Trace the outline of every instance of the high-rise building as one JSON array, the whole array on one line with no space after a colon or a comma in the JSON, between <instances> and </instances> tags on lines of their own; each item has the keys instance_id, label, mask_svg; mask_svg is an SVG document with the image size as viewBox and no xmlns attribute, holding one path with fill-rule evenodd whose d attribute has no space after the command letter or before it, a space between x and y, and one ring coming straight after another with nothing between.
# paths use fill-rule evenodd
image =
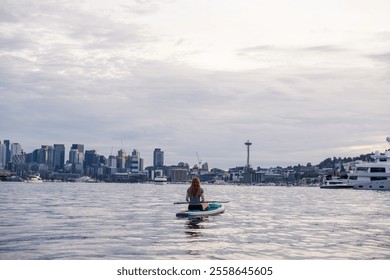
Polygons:
<instances>
[{"instance_id":1,"label":"high-rise building","mask_svg":"<svg viewBox=\"0 0 390 280\"><path fill-rule=\"evenodd\" d=\"M72 163L78 163L83 165L85 156L84 153L84 145L82 144L72 144L69 156L69 161ZM72 154L72 161L71 158L71 152Z\"/></svg>"},{"instance_id":2,"label":"high-rise building","mask_svg":"<svg viewBox=\"0 0 390 280\"><path fill-rule=\"evenodd\" d=\"M10 159L12 162L12 158L15 156L23 155L22 154L22 149L20 144L18 143L12 143L11 146L10 155Z\"/></svg>"},{"instance_id":3,"label":"high-rise building","mask_svg":"<svg viewBox=\"0 0 390 280\"><path fill-rule=\"evenodd\" d=\"M94 177L95 176L96 176L98 171L99 165L99 156L96 152L95 150L87 150L85 152L84 171L85 175Z\"/></svg>"},{"instance_id":4,"label":"high-rise building","mask_svg":"<svg viewBox=\"0 0 390 280\"><path fill-rule=\"evenodd\" d=\"M164 153L160 148L156 148L154 151L153 156L153 167L156 169L162 168L164 165Z\"/></svg>"},{"instance_id":5,"label":"high-rise building","mask_svg":"<svg viewBox=\"0 0 390 280\"><path fill-rule=\"evenodd\" d=\"M79 151L76 149L71 149L69 152L69 161L72 165L73 164L79 163L79 157L78 159Z\"/></svg>"},{"instance_id":6,"label":"high-rise building","mask_svg":"<svg viewBox=\"0 0 390 280\"><path fill-rule=\"evenodd\" d=\"M133 173L139 173L142 169L142 165L141 167L142 162L141 160L139 151L138 151L134 149L130 158L130 172Z\"/></svg>"},{"instance_id":7,"label":"high-rise building","mask_svg":"<svg viewBox=\"0 0 390 280\"><path fill-rule=\"evenodd\" d=\"M119 169L123 169L125 168L126 156L126 151L123 149L122 149L118 151L117 162L117 168Z\"/></svg>"},{"instance_id":8,"label":"high-rise building","mask_svg":"<svg viewBox=\"0 0 390 280\"><path fill-rule=\"evenodd\" d=\"M7 153L6 150L6 146L5 144L1 144L1 141L0 144L0 169L4 169L6 166L6 157Z\"/></svg>"},{"instance_id":9,"label":"high-rise building","mask_svg":"<svg viewBox=\"0 0 390 280\"><path fill-rule=\"evenodd\" d=\"M54 153L53 158L54 170L62 170L64 169L65 157L65 145L63 144L54 144Z\"/></svg>"},{"instance_id":10,"label":"high-rise building","mask_svg":"<svg viewBox=\"0 0 390 280\"><path fill-rule=\"evenodd\" d=\"M77 149L79 153L84 153L84 144L72 144L71 149Z\"/></svg>"},{"instance_id":11,"label":"high-rise building","mask_svg":"<svg viewBox=\"0 0 390 280\"><path fill-rule=\"evenodd\" d=\"M50 167L53 167L54 163L54 150L52 146L50 145L42 145L41 148L38 153L38 163L45 164Z\"/></svg>"},{"instance_id":12,"label":"high-rise building","mask_svg":"<svg viewBox=\"0 0 390 280\"><path fill-rule=\"evenodd\" d=\"M117 159L114 155L110 155L108 159L108 165L109 167L114 168L116 169L117 167Z\"/></svg>"},{"instance_id":13,"label":"high-rise building","mask_svg":"<svg viewBox=\"0 0 390 280\"><path fill-rule=\"evenodd\" d=\"M5 140L3 141L5 146L6 146L6 164L5 162L6 166L11 160L10 149L10 140Z\"/></svg>"},{"instance_id":14,"label":"high-rise building","mask_svg":"<svg viewBox=\"0 0 390 280\"><path fill-rule=\"evenodd\" d=\"M98 161L99 157L95 150L89 150L85 151L85 166L88 167L99 164L98 163Z\"/></svg>"}]
</instances>

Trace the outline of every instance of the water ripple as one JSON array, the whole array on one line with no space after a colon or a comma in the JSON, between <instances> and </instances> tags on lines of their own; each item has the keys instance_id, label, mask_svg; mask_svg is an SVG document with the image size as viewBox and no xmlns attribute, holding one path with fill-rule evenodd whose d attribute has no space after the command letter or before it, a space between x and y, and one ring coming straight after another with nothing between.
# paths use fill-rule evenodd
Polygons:
<instances>
[{"instance_id":1,"label":"water ripple","mask_svg":"<svg viewBox=\"0 0 390 280\"><path fill-rule=\"evenodd\" d=\"M160 186L144 184L82 184L46 183L36 186L20 183L9 183L1 182L0 190L0 259L227 259L390 259L390 192L343 190L328 190L306 187L203 186L208 199L230 200L224 214L193 221L175 218L175 213L182 209L183 205L173 205L174 201L183 201L187 185L172 185Z\"/></svg>"}]
</instances>

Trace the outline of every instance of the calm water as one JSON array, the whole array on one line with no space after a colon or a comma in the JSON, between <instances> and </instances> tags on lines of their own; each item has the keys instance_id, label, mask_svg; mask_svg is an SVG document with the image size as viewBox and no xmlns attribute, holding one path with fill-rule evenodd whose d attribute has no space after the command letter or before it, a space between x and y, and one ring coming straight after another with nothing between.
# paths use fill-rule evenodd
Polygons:
<instances>
[{"instance_id":1,"label":"calm water","mask_svg":"<svg viewBox=\"0 0 390 280\"><path fill-rule=\"evenodd\" d=\"M272 187L203 185L206 197L211 200L229 200L224 214L207 218L196 225L185 219L177 219L174 214L186 206L172 204L176 201L183 201L187 185L110 184L45 183L38 185L0 182L0 259L211 259L390 259L390 192L347 190L328 190L311 187Z\"/></svg>"}]
</instances>

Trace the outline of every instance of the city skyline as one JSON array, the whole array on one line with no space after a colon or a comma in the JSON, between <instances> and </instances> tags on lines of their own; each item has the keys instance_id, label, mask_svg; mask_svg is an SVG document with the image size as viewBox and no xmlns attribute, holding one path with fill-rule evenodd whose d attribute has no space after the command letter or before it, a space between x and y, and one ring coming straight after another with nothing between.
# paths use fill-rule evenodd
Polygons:
<instances>
[{"instance_id":1,"label":"city skyline","mask_svg":"<svg viewBox=\"0 0 390 280\"><path fill-rule=\"evenodd\" d=\"M332 156L348 157L386 149L388 144L383 140L390 134L388 126L390 97L389 91L390 2L382 0L364 1L357 0L297 1L277 0L219 1L193 0L153 1L123 0L101 1L30 0L27 6L24 1L3 1L0 10L0 137L22 143L24 150L30 151L45 143L64 143L67 148L74 143L82 143L104 155L109 155L112 149L136 149L145 156L145 165L152 165L154 147L161 147L168 165L180 162L197 163L197 155L212 167L226 168L246 165L246 149L242 142L249 138L253 144L250 149L251 165L265 167L315 163Z\"/></svg>"},{"instance_id":2,"label":"city skyline","mask_svg":"<svg viewBox=\"0 0 390 280\"><path fill-rule=\"evenodd\" d=\"M98 156L102 156L109 162L110 158L115 158L115 166L117 165L116 161L123 161L120 165L124 168L124 158L126 157L130 158L136 154L138 159L142 159L142 168L135 172L139 172L148 167L152 167L156 170L165 166L175 166L181 163L187 164L191 167L199 166L200 168L204 163L211 168L215 168L225 170L232 168L242 167L247 168L268 168L281 167L285 168L289 166L293 166L310 164L317 165L322 161L331 158L343 158L339 155L334 155L324 158L317 162L312 162L308 161L299 163L295 165L283 165L279 164L272 166L267 166L253 165L249 157L249 147L253 144L248 140L244 143L246 152L245 159L245 163L240 165L231 165L226 168L215 166L212 162L202 161L199 157L198 153L196 153L197 158L196 162L183 160L179 162L173 162L169 161L166 165L164 153L166 152L160 148L154 148L153 151L149 151L150 158L139 152L139 150L135 148L127 149L122 147L115 151L112 146L110 154L103 154L94 149L90 149L87 144L70 144L68 150L65 144L42 144L30 151L26 151L23 147L22 143L14 142L9 139L0 139L0 147L8 146L9 157L6 161L6 152L7 151L0 149L0 170L2 166L3 156L5 162L12 162L12 155L14 154L25 155L34 153L36 151L43 149L47 150L50 149L54 151L52 160L53 167L63 169L65 163L75 163L79 162L78 153L82 152L82 162L86 161L88 152ZM368 151L365 153L352 155L353 158L361 155L368 154L375 151ZM387 144L390 144L390 137L386 137ZM73 151L77 151L77 155L72 156ZM388 150L388 145L384 150ZM113 164L108 163L109 167ZM138 166L139 162L135 165ZM13 149L18 151L12 151Z\"/></svg>"},{"instance_id":3,"label":"city skyline","mask_svg":"<svg viewBox=\"0 0 390 280\"><path fill-rule=\"evenodd\" d=\"M44 151L52 150L53 154L51 159L49 160L47 154L45 155L46 159L39 160L43 162L51 161L54 167L63 168L65 163L78 163L81 161L85 161L88 153L92 153L96 155L103 156L109 161L111 157L122 160L123 157L130 157L136 153L138 158L142 156L138 149L132 149L120 148L116 150L111 146L111 154L100 154L97 150L88 148L88 145L82 144L70 144L67 149L67 145L58 143L54 144L42 144L30 151L26 151L23 147L22 143L14 142L9 139L0 139L0 145L8 146L8 156L7 156L7 151L0 150L0 156L4 158L5 166L6 162L12 162L12 157L15 155L23 155L31 154L38 150L46 150ZM153 166L156 170L165 166L164 153L166 152L160 148L154 148L153 152L150 152L152 158L150 161L151 163L144 167ZM190 161L183 161L170 164L171 165L176 165L182 162L191 166L196 166L203 163L198 160L194 163ZM84 154L80 160L79 158L79 153ZM207 162L202 162L207 164Z\"/></svg>"}]
</instances>

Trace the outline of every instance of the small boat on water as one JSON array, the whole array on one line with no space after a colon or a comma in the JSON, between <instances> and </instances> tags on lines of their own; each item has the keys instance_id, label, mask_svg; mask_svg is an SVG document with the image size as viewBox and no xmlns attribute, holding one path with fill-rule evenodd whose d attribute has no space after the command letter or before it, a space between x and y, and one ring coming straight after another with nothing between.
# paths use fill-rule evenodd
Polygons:
<instances>
[{"instance_id":1,"label":"small boat on water","mask_svg":"<svg viewBox=\"0 0 390 280\"><path fill-rule=\"evenodd\" d=\"M353 188L353 184L349 183L349 180L347 179L342 179L338 177L332 177L331 179L327 180L325 180L324 184L321 185L320 188L329 189L346 189L350 188L351 189Z\"/></svg>"},{"instance_id":2,"label":"small boat on water","mask_svg":"<svg viewBox=\"0 0 390 280\"><path fill-rule=\"evenodd\" d=\"M209 203L209 204L206 210L184 210L180 212L176 213L176 217L181 218L185 218L202 217L206 216L217 215L222 213L226 210L225 209L224 205L220 203Z\"/></svg>"},{"instance_id":3,"label":"small boat on water","mask_svg":"<svg viewBox=\"0 0 390 280\"><path fill-rule=\"evenodd\" d=\"M156 176L154 180L154 183L160 185L167 184L167 177L165 176Z\"/></svg>"},{"instance_id":4,"label":"small boat on water","mask_svg":"<svg viewBox=\"0 0 390 280\"><path fill-rule=\"evenodd\" d=\"M39 175L29 175L27 178L26 182L29 183L42 183L43 181Z\"/></svg>"}]
</instances>

